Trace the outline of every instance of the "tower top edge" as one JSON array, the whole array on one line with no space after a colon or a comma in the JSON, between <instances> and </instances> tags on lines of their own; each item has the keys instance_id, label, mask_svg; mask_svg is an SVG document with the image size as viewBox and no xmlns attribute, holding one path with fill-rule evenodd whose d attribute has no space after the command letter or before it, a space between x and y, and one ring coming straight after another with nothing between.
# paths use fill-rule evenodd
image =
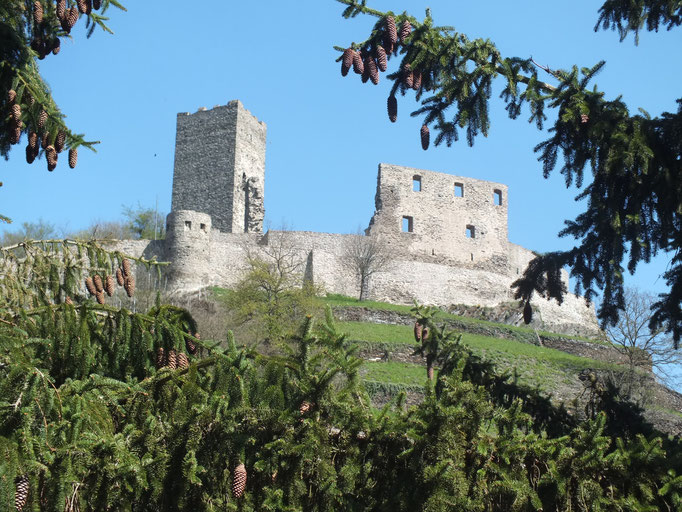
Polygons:
<instances>
[{"instance_id":1,"label":"tower top edge","mask_svg":"<svg viewBox=\"0 0 682 512\"><path fill-rule=\"evenodd\" d=\"M225 105L216 105L210 109L203 106L198 108L196 112L192 113L188 112L179 112L176 117L192 116L201 115L220 110L228 110L246 113L254 119L261 125L266 126L265 122L258 119L252 112L245 108L242 102L237 99L228 101Z\"/></svg>"}]
</instances>

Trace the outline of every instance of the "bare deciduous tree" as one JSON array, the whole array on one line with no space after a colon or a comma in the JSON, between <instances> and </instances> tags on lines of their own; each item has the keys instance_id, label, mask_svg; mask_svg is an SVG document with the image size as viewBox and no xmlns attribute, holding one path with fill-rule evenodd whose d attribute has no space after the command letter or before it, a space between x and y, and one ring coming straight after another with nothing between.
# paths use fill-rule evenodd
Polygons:
<instances>
[{"instance_id":1,"label":"bare deciduous tree","mask_svg":"<svg viewBox=\"0 0 682 512\"><path fill-rule=\"evenodd\" d=\"M370 279L374 274L383 270L390 260L390 253L386 244L376 235L365 235L362 231L358 230L356 234L348 237L345 242L344 254L343 257L346 264L355 274L359 279L359 300L363 301L367 299L369 292L369 283Z\"/></svg>"},{"instance_id":2,"label":"bare deciduous tree","mask_svg":"<svg viewBox=\"0 0 682 512\"><path fill-rule=\"evenodd\" d=\"M674 349L672 336L665 333L662 328L651 330L649 325L652 314L651 308L655 301L655 297L650 294L634 288L626 288L625 293L625 306L619 317L618 321L615 326L607 328L607 335L618 351L626 357L631 375L638 369L652 369L659 379L671 387L680 377L675 375L675 371L682 369L682 352Z\"/></svg>"}]
</instances>

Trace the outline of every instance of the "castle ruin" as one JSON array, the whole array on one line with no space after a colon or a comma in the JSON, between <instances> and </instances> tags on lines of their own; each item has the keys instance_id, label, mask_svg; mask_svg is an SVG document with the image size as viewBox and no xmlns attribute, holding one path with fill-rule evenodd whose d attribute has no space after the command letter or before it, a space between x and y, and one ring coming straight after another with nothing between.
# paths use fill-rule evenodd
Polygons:
<instances>
[{"instance_id":1,"label":"castle ruin","mask_svg":"<svg viewBox=\"0 0 682 512\"><path fill-rule=\"evenodd\" d=\"M349 267L345 256L350 238L363 235L317 233L304 231L263 231L266 125L257 119L236 99L223 106L178 115L171 212L167 219L167 239L159 241L127 241L120 248L134 254L171 262L167 275L169 288L185 293L209 286L233 287L248 270L248 256L266 255L271 245L285 243L301 262L301 276L311 280L327 292L356 296L359 290L359 279ZM506 185L464 177L388 164L379 164L375 210L365 234L377 237L389 249L391 261L382 271L375 274L369 283L369 297L374 300L410 304L414 301L442 306L454 304L493 306L514 301L509 286L522 273L534 253L508 241L507 221L509 196ZM532 304L545 328L567 333L592 334L598 330L593 309L581 298L568 294L562 306L535 296Z\"/></svg>"}]
</instances>

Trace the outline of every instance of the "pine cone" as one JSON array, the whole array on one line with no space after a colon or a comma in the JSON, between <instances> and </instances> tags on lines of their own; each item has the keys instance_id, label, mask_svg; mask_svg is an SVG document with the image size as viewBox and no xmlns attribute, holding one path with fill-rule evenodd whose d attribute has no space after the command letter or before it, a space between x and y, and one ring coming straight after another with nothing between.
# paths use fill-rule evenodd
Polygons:
<instances>
[{"instance_id":1,"label":"pine cone","mask_svg":"<svg viewBox=\"0 0 682 512\"><path fill-rule=\"evenodd\" d=\"M20 105L16 103L12 105L11 110L11 114L13 119L15 123L17 123L21 122L21 107Z\"/></svg>"},{"instance_id":2,"label":"pine cone","mask_svg":"<svg viewBox=\"0 0 682 512\"><path fill-rule=\"evenodd\" d=\"M186 350L192 355L194 355L197 351L197 345L190 339L186 338L185 341Z\"/></svg>"},{"instance_id":3,"label":"pine cone","mask_svg":"<svg viewBox=\"0 0 682 512\"><path fill-rule=\"evenodd\" d=\"M134 294L135 288L135 277L132 275L126 278L125 277L124 288L129 298L132 298Z\"/></svg>"},{"instance_id":4,"label":"pine cone","mask_svg":"<svg viewBox=\"0 0 682 512\"><path fill-rule=\"evenodd\" d=\"M177 358L175 349L170 349L168 353L166 364L171 370L175 370L177 367Z\"/></svg>"},{"instance_id":5,"label":"pine cone","mask_svg":"<svg viewBox=\"0 0 682 512\"><path fill-rule=\"evenodd\" d=\"M11 128L10 129L10 144L18 144L20 140L21 136L21 124L13 124Z\"/></svg>"},{"instance_id":6,"label":"pine cone","mask_svg":"<svg viewBox=\"0 0 682 512\"><path fill-rule=\"evenodd\" d=\"M69 10L67 15L66 16L66 20L68 24L69 28L69 31L75 25L78 20L79 16L79 10L74 6L72 6Z\"/></svg>"},{"instance_id":7,"label":"pine cone","mask_svg":"<svg viewBox=\"0 0 682 512\"><path fill-rule=\"evenodd\" d=\"M33 14L34 22L36 26L41 24L43 20L43 8L41 3L37 0L36 0L33 5L34 9L33 10Z\"/></svg>"},{"instance_id":8,"label":"pine cone","mask_svg":"<svg viewBox=\"0 0 682 512\"><path fill-rule=\"evenodd\" d=\"M127 258L123 258L121 262L121 265L123 272L124 277L127 277L131 275L131 266L130 262Z\"/></svg>"},{"instance_id":9,"label":"pine cone","mask_svg":"<svg viewBox=\"0 0 682 512\"><path fill-rule=\"evenodd\" d=\"M77 6L78 4L78 10L81 12L79 13L87 14L87 3L89 3L85 0L76 0Z\"/></svg>"},{"instance_id":10,"label":"pine cone","mask_svg":"<svg viewBox=\"0 0 682 512\"><path fill-rule=\"evenodd\" d=\"M28 139L28 146L33 150L37 149L38 147L38 136L36 132L31 131L29 134Z\"/></svg>"},{"instance_id":11,"label":"pine cone","mask_svg":"<svg viewBox=\"0 0 682 512\"><path fill-rule=\"evenodd\" d=\"M387 109L389 118L391 122L396 122L397 118L397 98L393 95L389 95L387 102Z\"/></svg>"},{"instance_id":12,"label":"pine cone","mask_svg":"<svg viewBox=\"0 0 682 512\"><path fill-rule=\"evenodd\" d=\"M7 100L9 104L15 103L13 102L15 101L17 95L15 90L11 89L8 92Z\"/></svg>"},{"instance_id":13,"label":"pine cone","mask_svg":"<svg viewBox=\"0 0 682 512\"><path fill-rule=\"evenodd\" d=\"M341 70L342 76L346 76L349 70L352 65L355 51L350 47L343 51L342 64Z\"/></svg>"},{"instance_id":14,"label":"pine cone","mask_svg":"<svg viewBox=\"0 0 682 512\"><path fill-rule=\"evenodd\" d=\"M68 154L69 168L74 169L77 163L78 154L77 152L77 148L70 148Z\"/></svg>"},{"instance_id":15,"label":"pine cone","mask_svg":"<svg viewBox=\"0 0 682 512\"><path fill-rule=\"evenodd\" d=\"M413 79L414 77L413 84L413 89L418 91L421 87L422 81L422 75L420 71L416 70L413 73Z\"/></svg>"},{"instance_id":16,"label":"pine cone","mask_svg":"<svg viewBox=\"0 0 682 512\"><path fill-rule=\"evenodd\" d=\"M52 40L51 50L54 55L58 54L60 50L60 39L57 37Z\"/></svg>"},{"instance_id":17,"label":"pine cone","mask_svg":"<svg viewBox=\"0 0 682 512\"><path fill-rule=\"evenodd\" d=\"M386 35L388 39L392 44L396 43L398 39L395 21L394 17L390 15L386 17L385 23L386 31Z\"/></svg>"},{"instance_id":18,"label":"pine cone","mask_svg":"<svg viewBox=\"0 0 682 512\"><path fill-rule=\"evenodd\" d=\"M413 332L414 330L414 336L416 341L420 343L421 343L422 339L423 325L419 322L415 322Z\"/></svg>"},{"instance_id":19,"label":"pine cone","mask_svg":"<svg viewBox=\"0 0 682 512\"><path fill-rule=\"evenodd\" d=\"M400 33L399 37L401 42L404 43L406 39L410 34L412 30L412 29L411 25L409 21L405 20L402 24L401 26Z\"/></svg>"},{"instance_id":20,"label":"pine cone","mask_svg":"<svg viewBox=\"0 0 682 512\"><path fill-rule=\"evenodd\" d=\"M66 134L65 132L60 130L57 135L55 142L55 148L57 152L57 153L61 153L63 151L65 143L66 138Z\"/></svg>"},{"instance_id":21,"label":"pine cone","mask_svg":"<svg viewBox=\"0 0 682 512\"><path fill-rule=\"evenodd\" d=\"M368 70L368 74L370 79L375 86L379 83L379 74L375 60L371 56L367 56L366 63L365 61L365 66Z\"/></svg>"},{"instance_id":22,"label":"pine cone","mask_svg":"<svg viewBox=\"0 0 682 512\"><path fill-rule=\"evenodd\" d=\"M110 298L113 294L115 290L115 281L113 276L111 275L106 275L104 283L104 290Z\"/></svg>"},{"instance_id":23,"label":"pine cone","mask_svg":"<svg viewBox=\"0 0 682 512\"><path fill-rule=\"evenodd\" d=\"M247 478L247 472L243 463L241 463L234 469L232 487L232 492L234 499L239 499L243 494L245 489Z\"/></svg>"},{"instance_id":24,"label":"pine cone","mask_svg":"<svg viewBox=\"0 0 682 512\"><path fill-rule=\"evenodd\" d=\"M403 68L402 75L403 75L402 80L404 84L407 88L412 88L414 83L414 74L411 68L410 64L406 64Z\"/></svg>"},{"instance_id":25,"label":"pine cone","mask_svg":"<svg viewBox=\"0 0 682 512\"><path fill-rule=\"evenodd\" d=\"M376 49L377 61L378 69L383 72L385 72L387 68L387 55L385 49L379 44Z\"/></svg>"},{"instance_id":26,"label":"pine cone","mask_svg":"<svg viewBox=\"0 0 682 512\"><path fill-rule=\"evenodd\" d=\"M362 57L360 52L355 52L354 51L352 63L353 61L353 69L356 74L361 74L361 76L364 72L364 65Z\"/></svg>"},{"instance_id":27,"label":"pine cone","mask_svg":"<svg viewBox=\"0 0 682 512\"><path fill-rule=\"evenodd\" d=\"M65 17L66 11L66 0L57 0L56 10L56 14L60 21Z\"/></svg>"},{"instance_id":28,"label":"pine cone","mask_svg":"<svg viewBox=\"0 0 682 512\"><path fill-rule=\"evenodd\" d=\"M421 334L422 338L422 341L428 339L429 334L429 330L428 327L424 326L424 327Z\"/></svg>"},{"instance_id":29,"label":"pine cone","mask_svg":"<svg viewBox=\"0 0 682 512\"><path fill-rule=\"evenodd\" d=\"M164 350L161 346L157 349L156 356L156 361L155 366L157 370L162 368L165 364L165 357Z\"/></svg>"},{"instance_id":30,"label":"pine cone","mask_svg":"<svg viewBox=\"0 0 682 512\"><path fill-rule=\"evenodd\" d=\"M93 278L93 282L95 286L96 291L99 292L104 292L103 281L100 275L96 274Z\"/></svg>"},{"instance_id":31,"label":"pine cone","mask_svg":"<svg viewBox=\"0 0 682 512\"><path fill-rule=\"evenodd\" d=\"M189 365L189 361L187 355L183 352L179 352L176 357L177 367L180 369L184 369L188 367Z\"/></svg>"},{"instance_id":32,"label":"pine cone","mask_svg":"<svg viewBox=\"0 0 682 512\"><path fill-rule=\"evenodd\" d=\"M97 291L92 278L88 276L85 280L85 284L88 291L91 295L95 295Z\"/></svg>"},{"instance_id":33,"label":"pine cone","mask_svg":"<svg viewBox=\"0 0 682 512\"><path fill-rule=\"evenodd\" d=\"M100 9L101 5L101 0L93 0L93 9L98 10Z\"/></svg>"},{"instance_id":34,"label":"pine cone","mask_svg":"<svg viewBox=\"0 0 682 512\"><path fill-rule=\"evenodd\" d=\"M46 158L48 165L48 169L53 170L57 163L57 153L55 149L52 145L50 145L45 148L45 152ZM52 169L49 168L52 167Z\"/></svg>"},{"instance_id":35,"label":"pine cone","mask_svg":"<svg viewBox=\"0 0 682 512\"><path fill-rule=\"evenodd\" d=\"M523 319L525 324L530 324L532 320L533 315L533 311L529 301L526 301L523 311Z\"/></svg>"},{"instance_id":36,"label":"pine cone","mask_svg":"<svg viewBox=\"0 0 682 512\"><path fill-rule=\"evenodd\" d=\"M95 295L96 299L99 304L104 304L105 302L105 296L103 291L97 291Z\"/></svg>"},{"instance_id":37,"label":"pine cone","mask_svg":"<svg viewBox=\"0 0 682 512\"><path fill-rule=\"evenodd\" d=\"M28 145L27 144L26 151L26 160L28 164L32 164L35 160L36 156L37 156L35 150Z\"/></svg>"},{"instance_id":38,"label":"pine cone","mask_svg":"<svg viewBox=\"0 0 682 512\"><path fill-rule=\"evenodd\" d=\"M48 160L47 163L47 168L49 172L53 172L57 165L57 164L56 160Z\"/></svg>"},{"instance_id":39,"label":"pine cone","mask_svg":"<svg viewBox=\"0 0 682 512\"><path fill-rule=\"evenodd\" d=\"M581 114L580 119L581 117L581 122L582 124L586 124L589 120L589 116L586 114Z\"/></svg>"},{"instance_id":40,"label":"pine cone","mask_svg":"<svg viewBox=\"0 0 682 512\"><path fill-rule=\"evenodd\" d=\"M41 111L38 118L38 129L41 130L43 129L48 119L48 115L46 111L45 110L41 110Z\"/></svg>"},{"instance_id":41,"label":"pine cone","mask_svg":"<svg viewBox=\"0 0 682 512\"><path fill-rule=\"evenodd\" d=\"M303 401L299 407L299 411L300 415L303 415L310 411L312 407L311 403L307 401Z\"/></svg>"},{"instance_id":42,"label":"pine cone","mask_svg":"<svg viewBox=\"0 0 682 512\"><path fill-rule=\"evenodd\" d=\"M21 512L26 504L28 496L29 490L29 481L27 475L23 475L16 478L15 481L15 485L16 489L15 494L15 507L17 512Z\"/></svg>"},{"instance_id":43,"label":"pine cone","mask_svg":"<svg viewBox=\"0 0 682 512\"><path fill-rule=\"evenodd\" d=\"M427 150L429 146L430 136L429 129L427 125L423 125L421 128L420 132L421 138L421 143L423 150Z\"/></svg>"},{"instance_id":44,"label":"pine cone","mask_svg":"<svg viewBox=\"0 0 682 512\"><path fill-rule=\"evenodd\" d=\"M117 268L116 271L116 279L119 286L123 286L124 284L124 278L122 270L119 268Z\"/></svg>"},{"instance_id":45,"label":"pine cone","mask_svg":"<svg viewBox=\"0 0 682 512\"><path fill-rule=\"evenodd\" d=\"M74 304L73 301L70 296L66 296L65 301L65 303L69 305L73 305Z\"/></svg>"}]
</instances>

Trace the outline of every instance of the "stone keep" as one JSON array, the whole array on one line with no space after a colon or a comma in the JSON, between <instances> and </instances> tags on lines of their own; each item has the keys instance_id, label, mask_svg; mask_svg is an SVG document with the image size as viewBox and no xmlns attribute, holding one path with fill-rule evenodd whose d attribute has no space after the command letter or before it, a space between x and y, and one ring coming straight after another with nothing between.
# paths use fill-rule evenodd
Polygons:
<instances>
[{"instance_id":1,"label":"stone keep","mask_svg":"<svg viewBox=\"0 0 682 512\"><path fill-rule=\"evenodd\" d=\"M210 110L202 109L193 114L181 113L177 116L176 148L173 181L171 210L175 212L183 210L200 212L210 216L214 228L227 233L262 232L264 212L264 190L266 125L245 109L240 101L234 100L223 106L217 106Z\"/></svg>"}]
</instances>

